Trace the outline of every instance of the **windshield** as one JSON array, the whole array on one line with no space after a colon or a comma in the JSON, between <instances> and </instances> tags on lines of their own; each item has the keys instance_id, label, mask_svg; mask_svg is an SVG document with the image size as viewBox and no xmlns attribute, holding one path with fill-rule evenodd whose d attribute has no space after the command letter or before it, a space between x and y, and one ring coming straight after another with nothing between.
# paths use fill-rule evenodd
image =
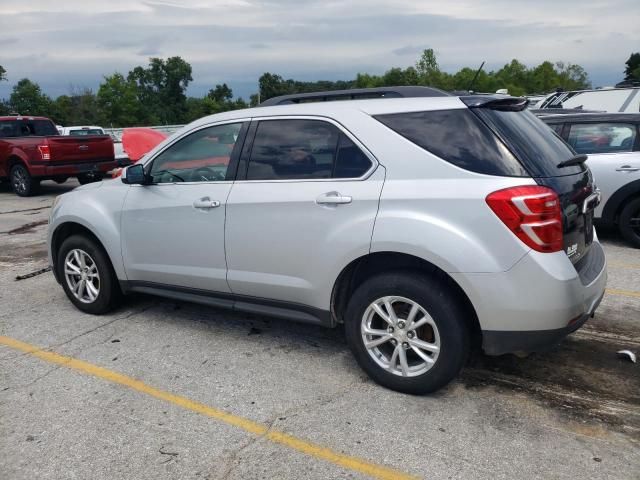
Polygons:
<instances>
[{"instance_id":1,"label":"windshield","mask_svg":"<svg viewBox=\"0 0 640 480\"><path fill-rule=\"evenodd\" d=\"M528 111L508 111L485 108L473 108L472 110L490 126L523 164L533 177L551 177L577 174L585 170L585 166L581 164L559 168L558 164L573 157L575 153L552 129Z\"/></svg>"},{"instance_id":2,"label":"windshield","mask_svg":"<svg viewBox=\"0 0 640 480\"><path fill-rule=\"evenodd\" d=\"M77 129L75 130L71 130L69 131L69 135L74 136L97 135L103 135L104 133L102 129Z\"/></svg>"}]
</instances>

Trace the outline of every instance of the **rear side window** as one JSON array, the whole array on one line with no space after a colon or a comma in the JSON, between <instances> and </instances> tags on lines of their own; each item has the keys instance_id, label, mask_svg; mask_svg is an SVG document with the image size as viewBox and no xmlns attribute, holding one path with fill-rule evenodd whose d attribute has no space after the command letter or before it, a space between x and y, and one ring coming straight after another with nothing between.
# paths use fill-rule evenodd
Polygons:
<instances>
[{"instance_id":1,"label":"rear side window","mask_svg":"<svg viewBox=\"0 0 640 480\"><path fill-rule=\"evenodd\" d=\"M319 120L292 119L290 120L264 120L258 124L247 171L247 180L315 179L334 178L356 178L362 176L371 166L371 162L361 150L336 127L330 123Z\"/></svg>"},{"instance_id":2,"label":"rear side window","mask_svg":"<svg viewBox=\"0 0 640 480\"><path fill-rule=\"evenodd\" d=\"M530 173L534 177L552 177L578 174L584 171L586 167L581 164L559 168L558 164L573 157L575 154L560 136L537 117L527 110L519 111L510 111L487 108L474 108L474 112L493 129Z\"/></svg>"},{"instance_id":3,"label":"rear side window","mask_svg":"<svg viewBox=\"0 0 640 480\"><path fill-rule=\"evenodd\" d=\"M577 153L584 153L586 154L597 153L632 152L636 137L636 129L634 125L628 124L606 123L591 123L587 124L571 124L568 138L568 142Z\"/></svg>"},{"instance_id":4,"label":"rear side window","mask_svg":"<svg viewBox=\"0 0 640 480\"><path fill-rule=\"evenodd\" d=\"M489 175L523 177L528 175L520 163L492 131L476 116L468 109L413 112L375 116L377 120L417 145L450 163L466 170Z\"/></svg>"}]
</instances>

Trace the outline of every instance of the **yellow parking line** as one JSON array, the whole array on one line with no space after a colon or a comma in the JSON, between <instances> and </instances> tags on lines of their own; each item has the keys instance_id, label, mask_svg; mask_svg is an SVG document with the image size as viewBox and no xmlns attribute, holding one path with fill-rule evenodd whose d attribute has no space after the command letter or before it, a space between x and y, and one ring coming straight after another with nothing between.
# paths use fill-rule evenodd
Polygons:
<instances>
[{"instance_id":1,"label":"yellow parking line","mask_svg":"<svg viewBox=\"0 0 640 480\"><path fill-rule=\"evenodd\" d=\"M345 455L330 449L279 431L271 430L268 426L168 392L160 390L133 378L77 359L41 349L37 347L6 336L0 336L0 344L31 355L47 362L61 365L88 375L121 385L202 415L210 417L267 439L272 442L285 446L315 458L327 461L343 468L367 475L374 478L387 480L398 479L402 480L416 478L406 474L383 466L377 465L356 457Z\"/></svg>"},{"instance_id":2,"label":"yellow parking line","mask_svg":"<svg viewBox=\"0 0 640 480\"><path fill-rule=\"evenodd\" d=\"M635 298L640 298L640 292L634 291L630 291L614 289L605 289L606 293L611 295L615 295L624 296Z\"/></svg>"}]
</instances>

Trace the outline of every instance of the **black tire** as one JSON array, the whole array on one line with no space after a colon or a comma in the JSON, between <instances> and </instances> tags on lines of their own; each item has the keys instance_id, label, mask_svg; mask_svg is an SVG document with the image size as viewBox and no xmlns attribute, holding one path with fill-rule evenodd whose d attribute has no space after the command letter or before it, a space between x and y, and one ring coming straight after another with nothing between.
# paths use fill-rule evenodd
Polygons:
<instances>
[{"instance_id":1,"label":"black tire","mask_svg":"<svg viewBox=\"0 0 640 480\"><path fill-rule=\"evenodd\" d=\"M640 196L627 202L621 212L619 219L619 230L624 239L636 248L640 248Z\"/></svg>"},{"instance_id":2,"label":"black tire","mask_svg":"<svg viewBox=\"0 0 640 480\"><path fill-rule=\"evenodd\" d=\"M56 269L64 290L70 301L81 311L96 315L107 313L119 305L122 297L116 275L105 251L93 240L81 235L73 235L63 242L58 252ZM79 250L86 253L95 265L99 276L98 293L95 300L87 303L82 301L72 292L70 283L65 272L65 263L68 253L74 250Z\"/></svg>"},{"instance_id":3,"label":"black tire","mask_svg":"<svg viewBox=\"0 0 640 480\"><path fill-rule=\"evenodd\" d=\"M83 185L95 182L102 180L102 177L98 175L80 175L77 177L79 184Z\"/></svg>"},{"instance_id":4,"label":"black tire","mask_svg":"<svg viewBox=\"0 0 640 480\"><path fill-rule=\"evenodd\" d=\"M408 394L423 394L435 391L443 387L459 374L470 352L470 333L465 320L465 311L459 299L443 280L418 273L400 271L382 274L371 278L358 287L349 302L345 317L347 341L358 363L374 381L387 388ZM440 350L434 364L426 372L412 376L399 376L382 367L372 357L365 346L361 331L363 318L369 306L376 300L388 296L403 297L417 303L431 316L439 332ZM409 354L419 363L420 359L409 349L406 354L409 362ZM390 349L396 348L391 343Z\"/></svg>"},{"instance_id":5,"label":"black tire","mask_svg":"<svg viewBox=\"0 0 640 480\"><path fill-rule=\"evenodd\" d=\"M31 196L37 193L39 189L40 183L39 179L33 178L26 167L19 163L12 166L10 173L10 180L13 190L18 196L25 197Z\"/></svg>"}]
</instances>

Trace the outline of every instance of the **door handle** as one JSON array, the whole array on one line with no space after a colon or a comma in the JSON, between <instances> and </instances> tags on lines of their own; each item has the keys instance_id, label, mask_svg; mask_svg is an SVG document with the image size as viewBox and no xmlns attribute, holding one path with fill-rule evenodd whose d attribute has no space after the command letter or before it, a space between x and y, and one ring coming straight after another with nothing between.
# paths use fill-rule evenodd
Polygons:
<instances>
[{"instance_id":1,"label":"door handle","mask_svg":"<svg viewBox=\"0 0 640 480\"><path fill-rule=\"evenodd\" d=\"M334 191L333 192L329 192L321 195L316 199L316 203L320 205L331 205L348 204L352 202L352 196L346 196L342 195L338 192Z\"/></svg>"},{"instance_id":2,"label":"door handle","mask_svg":"<svg viewBox=\"0 0 640 480\"><path fill-rule=\"evenodd\" d=\"M208 209L215 208L220 206L220 202L211 200L209 197L203 197L193 202L193 207L199 209Z\"/></svg>"},{"instance_id":3,"label":"door handle","mask_svg":"<svg viewBox=\"0 0 640 480\"><path fill-rule=\"evenodd\" d=\"M629 165L624 165L616 169L616 171L633 172L639 171L640 169L640 167L633 167Z\"/></svg>"}]
</instances>

